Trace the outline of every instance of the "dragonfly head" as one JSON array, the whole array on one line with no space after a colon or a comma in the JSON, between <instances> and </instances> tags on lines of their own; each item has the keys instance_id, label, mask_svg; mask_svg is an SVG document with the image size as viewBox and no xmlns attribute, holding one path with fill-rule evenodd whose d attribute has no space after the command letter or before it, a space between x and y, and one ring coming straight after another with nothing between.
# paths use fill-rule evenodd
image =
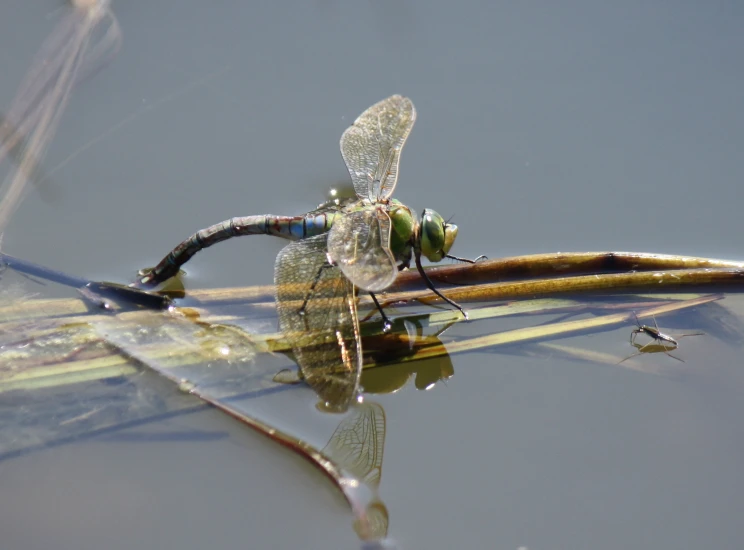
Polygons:
<instances>
[{"instance_id":1,"label":"dragonfly head","mask_svg":"<svg viewBox=\"0 0 744 550\"><path fill-rule=\"evenodd\" d=\"M420 224L420 245L422 254L431 262L439 262L448 254L456 238L458 229L456 225L446 222L441 215L434 211L429 209L424 209Z\"/></svg>"}]
</instances>

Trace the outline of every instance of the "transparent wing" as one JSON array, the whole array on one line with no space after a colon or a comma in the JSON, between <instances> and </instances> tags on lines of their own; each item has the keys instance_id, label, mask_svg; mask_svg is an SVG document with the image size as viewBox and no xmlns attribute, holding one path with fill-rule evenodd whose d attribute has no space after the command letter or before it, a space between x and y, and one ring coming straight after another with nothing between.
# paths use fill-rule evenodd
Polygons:
<instances>
[{"instance_id":1,"label":"transparent wing","mask_svg":"<svg viewBox=\"0 0 744 550\"><path fill-rule=\"evenodd\" d=\"M379 404L366 401L354 409L354 414L344 419L339 425L323 450L324 454L332 458L356 477L375 489L378 487L380 480L385 438L385 412Z\"/></svg>"},{"instance_id":2,"label":"transparent wing","mask_svg":"<svg viewBox=\"0 0 744 550\"><path fill-rule=\"evenodd\" d=\"M338 426L322 452L338 464L356 480L360 481L372 493L370 501L364 502L364 497L355 493L349 493L361 497L354 500L357 504L355 511L357 516L354 523L354 529L362 540L379 540L387 535L389 520L387 508L377 494L380 482L384 450L386 421L383 408L377 403L366 401L355 408Z\"/></svg>"},{"instance_id":3,"label":"transparent wing","mask_svg":"<svg viewBox=\"0 0 744 550\"><path fill-rule=\"evenodd\" d=\"M340 143L341 152L351 177L355 191L359 197L374 202L391 197L397 182L400 153L415 121L416 113L414 106L410 99L398 95L394 95L369 108L357 118L353 125L343 133Z\"/></svg>"},{"instance_id":4,"label":"transparent wing","mask_svg":"<svg viewBox=\"0 0 744 550\"><path fill-rule=\"evenodd\" d=\"M297 362L306 381L332 411L345 411L358 394L362 363L362 355L354 287L338 268L329 266L326 255L327 245L327 233L291 243L279 253L275 266L276 298L280 329L291 345Z\"/></svg>"},{"instance_id":5,"label":"transparent wing","mask_svg":"<svg viewBox=\"0 0 744 550\"><path fill-rule=\"evenodd\" d=\"M308 215L315 215L338 212L342 211L359 200L355 197L341 200L338 201L332 200L322 203L315 209L309 212Z\"/></svg>"},{"instance_id":6,"label":"transparent wing","mask_svg":"<svg viewBox=\"0 0 744 550\"><path fill-rule=\"evenodd\" d=\"M367 208L350 212L334 222L328 237L328 253L333 261L350 281L359 288L372 292L378 292L390 286L397 276L398 271L395 260L389 248L391 222L389 217L382 208Z\"/></svg>"}]
</instances>

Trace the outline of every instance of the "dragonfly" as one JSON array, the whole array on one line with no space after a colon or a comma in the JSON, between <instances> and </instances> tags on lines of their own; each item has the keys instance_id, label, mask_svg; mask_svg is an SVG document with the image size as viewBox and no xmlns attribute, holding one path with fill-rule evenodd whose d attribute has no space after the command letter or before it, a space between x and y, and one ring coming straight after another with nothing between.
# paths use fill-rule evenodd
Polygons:
<instances>
[{"instance_id":1,"label":"dragonfly","mask_svg":"<svg viewBox=\"0 0 744 550\"><path fill-rule=\"evenodd\" d=\"M457 226L444 220L441 214L426 208L419 219L413 210L392 197L398 180L401 151L416 120L416 111L411 99L398 95L393 95L369 107L344 132L340 141L341 153L351 178L356 197L350 201L328 204L301 216L262 215L233 218L199 231L173 249L156 267L140 272L139 286L154 286L177 274L181 266L200 250L235 236L267 234L292 240L276 258L274 275L280 328L290 341L301 375L320 397L327 410L343 412L358 395L362 356L356 301L356 289L369 292L383 317L384 328L390 324L374 294L392 286L399 271L408 268L413 260L427 287L468 318L461 306L438 291L422 267L422 256L434 263L447 258L472 263L476 262L448 254L458 233Z\"/></svg>"}]
</instances>

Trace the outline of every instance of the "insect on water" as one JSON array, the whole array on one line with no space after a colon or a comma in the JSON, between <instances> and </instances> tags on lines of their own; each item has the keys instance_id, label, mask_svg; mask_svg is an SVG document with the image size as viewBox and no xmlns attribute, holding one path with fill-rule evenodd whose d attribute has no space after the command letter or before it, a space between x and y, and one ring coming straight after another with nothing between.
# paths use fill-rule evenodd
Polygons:
<instances>
[{"instance_id":1,"label":"insect on water","mask_svg":"<svg viewBox=\"0 0 744 550\"><path fill-rule=\"evenodd\" d=\"M675 338L667 334L661 332L656 321L655 316L652 315L654 326L645 325L641 324L635 312L633 313L637 327L631 332L630 343L635 346L639 351L621 360L618 364L643 353L650 353L653 347L660 347L661 349L656 351L662 351L667 355L679 361L684 362L684 360L669 353L669 350L674 350L678 348L679 344L677 340L688 336L705 335L701 332L691 333L680 335ZM653 340L640 346L635 343L636 338L638 334L645 334ZM653 346L655 342L659 342L657 346Z\"/></svg>"},{"instance_id":2,"label":"insect on water","mask_svg":"<svg viewBox=\"0 0 744 550\"><path fill-rule=\"evenodd\" d=\"M358 396L362 364L362 350L357 308L357 290L369 292L382 315L384 328L391 325L374 295L391 287L401 269L407 269L413 262L428 288L467 318L465 309L440 292L429 278L422 265L422 256L434 264L448 258L475 263L449 254L459 229L433 210L426 208L420 217L411 209L392 197L398 181L401 152L417 117L412 100L400 95L393 95L367 108L341 136L340 149L354 188L355 196L337 204L326 204L302 216L257 215L233 218L199 231L174 248L155 268L141 271L137 286L152 287L177 274L181 266L199 251L227 239L243 235L269 234L292 241L276 257L274 276L279 327L289 341L303 377L324 402L325 410L345 412Z\"/></svg>"}]
</instances>

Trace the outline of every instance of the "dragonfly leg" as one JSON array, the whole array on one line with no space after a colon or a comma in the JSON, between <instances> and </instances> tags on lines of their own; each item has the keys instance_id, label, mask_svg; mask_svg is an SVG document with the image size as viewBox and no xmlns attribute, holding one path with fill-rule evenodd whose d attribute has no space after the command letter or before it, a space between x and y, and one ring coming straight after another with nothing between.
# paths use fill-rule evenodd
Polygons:
<instances>
[{"instance_id":1,"label":"dragonfly leg","mask_svg":"<svg viewBox=\"0 0 744 550\"><path fill-rule=\"evenodd\" d=\"M414 255L415 257L415 262L418 270L425 282L428 288L443 300L460 311L460 312L467 321L468 316L465 310L456 302L443 295L440 291L438 291L431 280L426 273L421 264L420 250L416 250Z\"/></svg>"},{"instance_id":2,"label":"dragonfly leg","mask_svg":"<svg viewBox=\"0 0 744 550\"><path fill-rule=\"evenodd\" d=\"M316 274L315 278L306 295L300 308L299 313L300 315L304 315L308 302L316 287L321 277L324 270L330 268L334 267L331 263L326 262L319 268Z\"/></svg>"},{"instance_id":3,"label":"dragonfly leg","mask_svg":"<svg viewBox=\"0 0 744 550\"><path fill-rule=\"evenodd\" d=\"M383 332L386 333L390 331L392 327L392 323L391 322L385 313L382 307L377 299L375 294L373 292L369 292L370 295L374 303L381 315L383 323Z\"/></svg>"},{"instance_id":4,"label":"dragonfly leg","mask_svg":"<svg viewBox=\"0 0 744 550\"><path fill-rule=\"evenodd\" d=\"M447 254L443 257L447 258L466 263L474 264L480 261L488 259L486 255L481 255L477 257L474 259L469 259L455 256Z\"/></svg>"}]
</instances>

